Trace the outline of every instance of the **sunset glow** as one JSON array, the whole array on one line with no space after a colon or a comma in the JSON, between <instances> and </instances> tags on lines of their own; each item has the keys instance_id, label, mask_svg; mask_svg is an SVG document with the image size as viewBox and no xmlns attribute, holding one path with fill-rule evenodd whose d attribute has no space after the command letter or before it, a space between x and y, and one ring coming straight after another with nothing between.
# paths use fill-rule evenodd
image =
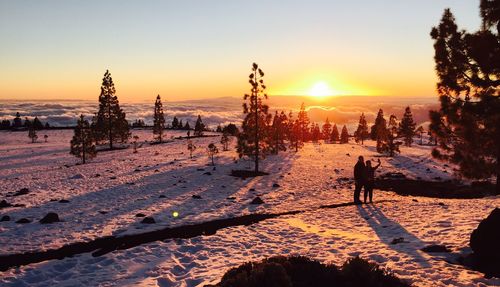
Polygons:
<instances>
[{"instance_id":1,"label":"sunset glow","mask_svg":"<svg viewBox=\"0 0 500 287\"><path fill-rule=\"evenodd\" d=\"M323 97L335 95L335 94L325 82L318 82L313 85L313 87L309 90L309 94L310 96L322 98Z\"/></svg>"}]
</instances>

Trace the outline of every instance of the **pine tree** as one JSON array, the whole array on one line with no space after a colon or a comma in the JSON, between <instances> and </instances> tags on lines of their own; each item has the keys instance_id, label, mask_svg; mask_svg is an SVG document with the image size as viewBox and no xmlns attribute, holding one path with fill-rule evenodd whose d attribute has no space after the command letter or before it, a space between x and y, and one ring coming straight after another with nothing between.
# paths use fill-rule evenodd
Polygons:
<instances>
[{"instance_id":1,"label":"pine tree","mask_svg":"<svg viewBox=\"0 0 500 287\"><path fill-rule=\"evenodd\" d=\"M254 172L259 174L259 159L267 153L269 148L268 141L268 123L272 117L268 112L268 106L263 102L269 98L265 92L266 87L263 79L264 73L255 62L252 66L252 71L249 77L249 82L251 86L251 94L244 94L244 100L249 102L243 103L243 112L245 116L242 125L242 130L238 137L237 151L240 157L248 156L254 159Z\"/></svg>"},{"instance_id":2,"label":"pine tree","mask_svg":"<svg viewBox=\"0 0 500 287\"><path fill-rule=\"evenodd\" d=\"M185 130L189 130L187 131L191 130L191 128L188 121L186 119L186 122L183 129Z\"/></svg>"},{"instance_id":3,"label":"pine tree","mask_svg":"<svg viewBox=\"0 0 500 287\"><path fill-rule=\"evenodd\" d=\"M326 141L328 141L330 140L331 130L332 132L332 127L331 123L330 123L328 118L326 118L325 122L322 127L322 139Z\"/></svg>"},{"instance_id":4,"label":"pine tree","mask_svg":"<svg viewBox=\"0 0 500 287\"><path fill-rule=\"evenodd\" d=\"M416 124L413 119L410 107L406 107L405 112L401 121L398 132L399 136L403 137L404 143L406 146L410 147L413 141L413 138L415 134L415 130Z\"/></svg>"},{"instance_id":5,"label":"pine tree","mask_svg":"<svg viewBox=\"0 0 500 287\"><path fill-rule=\"evenodd\" d=\"M336 124L333 125L335 126L333 126L330 138L330 140L333 144L334 143L340 142L340 137L338 129Z\"/></svg>"},{"instance_id":6,"label":"pine tree","mask_svg":"<svg viewBox=\"0 0 500 287\"><path fill-rule=\"evenodd\" d=\"M358 142L362 141L361 142L362 146L364 144L364 140L368 139L369 137L368 127L366 119L364 113L362 113L360 117L359 122L357 129L354 134L355 141Z\"/></svg>"},{"instance_id":7,"label":"pine tree","mask_svg":"<svg viewBox=\"0 0 500 287\"><path fill-rule=\"evenodd\" d=\"M18 129L22 127L22 120L20 116L20 113L18 112L17 111L16 116L13 121L13 124L12 125L14 129Z\"/></svg>"},{"instance_id":8,"label":"pine tree","mask_svg":"<svg viewBox=\"0 0 500 287\"><path fill-rule=\"evenodd\" d=\"M223 132L222 131L222 127L219 123L216 128L216 132L219 133Z\"/></svg>"},{"instance_id":9,"label":"pine tree","mask_svg":"<svg viewBox=\"0 0 500 287\"><path fill-rule=\"evenodd\" d=\"M311 136L311 140L315 143L317 143L321 137L321 132L318 124L316 123L311 126L311 130L310 134Z\"/></svg>"},{"instance_id":10,"label":"pine tree","mask_svg":"<svg viewBox=\"0 0 500 287\"><path fill-rule=\"evenodd\" d=\"M93 134L88 121L84 119L84 115L81 115L74 130L74 135L70 143L70 154L82 159L82 163L85 164L87 159L90 159L96 156L96 151L93 136Z\"/></svg>"},{"instance_id":11,"label":"pine tree","mask_svg":"<svg viewBox=\"0 0 500 287\"><path fill-rule=\"evenodd\" d=\"M421 126L420 126L416 129L416 133L418 133L420 138L420 145L423 145L423 133L425 132L423 127Z\"/></svg>"},{"instance_id":12,"label":"pine tree","mask_svg":"<svg viewBox=\"0 0 500 287\"><path fill-rule=\"evenodd\" d=\"M6 119L2 120L1 124L1 128L2 130L6 130L10 129L11 125L10 121Z\"/></svg>"},{"instance_id":13,"label":"pine tree","mask_svg":"<svg viewBox=\"0 0 500 287\"><path fill-rule=\"evenodd\" d=\"M92 125L91 125L96 141L108 140L110 149L113 149L113 143L117 141L126 142L130 136L129 127L125 114L120 107L113 81L111 75L108 70L107 70L104 76L101 87L101 92L99 98L99 110L93 119Z\"/></svg>"},{"instance_id":14,"label":"pine tree","mask_svg":"<svg viewBox=\"0 0 500 287\"><path fill-rule=\"evenodd\" d=\"M41 121L39 120L37 116L35 116L34 120L33 118L33 122L32 124L34 129L37 130L41 130L43 129L43 125Z\"/></svg>"},{"instance_id":15,"label":"pine tree","mask_svg":"<svg viewBox=\"0 0 500 287\"><path fill-rule=\"evenodd\" d=\"M172 121L171 128L175 130L176 128L177 130L179 126L179 122L177 118L177 117L174 116L174 117Z\"/></svg>"},{"instance_id":16,"label":"pine tree","mask_svg":"<svg viewBox=\"0 0 500 287\"><path fill-rule=\"evenodd\" d=\"M286 137L287 117L283 111L279 114L276 110L270 129L270 136L269 143L272 154L277 154L281 151L286 151L285 139Z\"/></svg>"},{"instance_id":17,"label":"pine tree","mask_svg":"<svg viewBox=\"0 0 500 287\"><path fill-rule=\"evenodd\" d=\"M231 139L227 133L223 133L221 137L220 143L222 144L223 150L224 151L228 151L229 149L229 145L231 141Z\"/></svg>"},{"instance_id":18,"label":"pine tree","mask_svg":"<svg viewBox=\"0 0 500 287\"><path fill-rule=\"evenodd\" d=\"M203 136L203 133L205 129L205 125L203 123L200 115L198 115L197 122L196 120L194 131L194 135L197 136Z\"/></svg>"},{"instance_id":19,"label":"pine tree","mask_svg":"<svg viewBox=\"0 0 500 287\"><path fill-rule=\"evenodd\" d=\"M383 144L387 139L388 136L387 123L384 117L382 109L379 109L375 122L371 129L371 138L377 142L376 147L377 152L381 153L384 152Z\"/></svg>"},{"instance_id":20,"label":"pine tree","mask_svg":"<svg viewBox=\"0 0 500 287\"><path fill-rule=\"evenodd\" d=\"M213 166L215 165L214 158L215 154L217 154L219 152L218 149L214 143L210 143L207 148L207 153L209 157L211 160L211 165Z\"/></svg>"},{"instance_id":21,"label":"pine tree","mask_svg":"<svg viewBox=\"0 0 500 287\"><path fill-rule=\"evenodd\" d=\"M183 129L183 123L182 118L179 122L177 129Z\"/></svg>"},{"instance_id":22,"label":"pine tree","mask_svg":"<svg viewBox=\"0 0 500 287\"><path fill-rule=\"evenodd\" d=\"M298 119L294 121L293 121L290 113L289 122L290 122L288 126L289 132L288 136L290 145L291 148L295 149L295 153L299 151L297 150L303 146L303 142L301 140L301 127L299 122Z\"/></svg>"},{"instance_id":23,"label":"pine tree","mask_svg":"<svg viewBox=\"0 0 500 287\"><path fill-rule=\"evenodd\" d=\"M157 139L161 144L165 128L165 119L162 104L160 95L158 95L156 99L154 111L153 130L153 134L156 135Z\"/></svg>"},{"instance_id":24,"label":"pine tree","mask_svg":"<svg viewBox=\"0 0 500 287\"><path fill-rule=\"evenodd\" d=\"M432 136L436 139L439 145L433 150L433 156L459 165L459 174L467 178L480 179L487 179L495 175L497 179L496 192L500 195L500 62L500 0L481 0L480 5L480 15L482 19L481 30L472 33L458 29L453 15L450 10L446 9L438 26L432 29L431 36L434 41L436 71L438 78L437 89L441 104L439 111L431 111L430 115L431 121L430 127Z\"/></svg>"},{"instance_id":25,"label":"pine tree","mask_svg":"<svg viewBox=\"0 0 500 287\"><path fill-rule=\"evenodd\" d=\"M28 127L28 137L31 139L32 143L35 143L38 138L37 132L33 125L34 124L30 124Z\"/></svg>"},{"instance_id":26,"label":"pine tree","mask_svg":"<svg viewBox=\"0 0 500 287\"><path fill-rule=\"evenodd\" d=\"M341 144L345 144L349 142L349 136L348 131L346 125L344 125L341 132L340 141Z\"/></svg>"},{"instance_id":27,"label":"pine tree","mask_svg":"<svg viewBox=\"0 0 500 287\"><path fill-rule=\"evenodd\" d=\"M134 149L133 153L137 153L139 136L135 135L133 137L133 143L132 141L133 147L133 151Z\"/></svg>"},{"instance_id":28,"label":"pine tree","mask_svg":"<svg viewBox=\"0 0 500 287\"><path fill-rule=\"evenodd\" d=\"M305 106L303 102L301 105L300 111L299 111L297 120L298 120L300 127L300 140L305 143L308 139L309 135L309 124L310 122L307 113L307 111L305 111Z\"/></svg>"},{"instance_id":29,"label":"pine tree","mask_svg":"<svg viewBox=\"0 0 500 287\"><path fill-rule=\"evenodd\" d=\"M391 114L389 121L388 127L387 129L386 136L383 142L382 141L381 151L384 152L388 153L390 157L393 157L395 152L401 153L400 152L399 147L401 143L395 140L398 138L398 125L396 116L392 115Z\"/></svg>"},{"instance_id":30,"label":"pine tree","mask_svg":"<svg viewBox=\"0 0 500 287\"><path fill-rule=\"evenodd\" d=\"M191 140L188 140L187 148L190 154L190 158L192 158L192 155L195 150L196 150L196 146L194 144Z\"/></svg>"}]
</instances>

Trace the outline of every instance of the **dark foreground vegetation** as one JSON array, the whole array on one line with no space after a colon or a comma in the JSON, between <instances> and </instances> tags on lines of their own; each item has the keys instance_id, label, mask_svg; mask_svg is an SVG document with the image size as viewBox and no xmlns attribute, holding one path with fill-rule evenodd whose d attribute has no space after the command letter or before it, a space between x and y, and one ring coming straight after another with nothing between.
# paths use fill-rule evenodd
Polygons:
<instances>
[{"instance_id":1,"label":"dark foreground vegetation","mask_svg":"<svg viewBox=\"0 0 500 287\"><path fill-rule=\"evenodd\" d=\"M399 179L382 177L375 180L375 188L378 189L388 191L393 191L399 195L408 196L418 196L435 198L458 199L467 199L482 198L488 196L496 195L495 185L489 182L473 182L472 184L468 185L452 181L431 181L407 179L408 178Z\"/></svg>"},{"instance_id":2,"label":"dark foreground vegetation","mask_svg":"<svg viewBox=\"0 0 500 287\"><path fill-rule=\"evenodd\" d=\"M381 268L377 265L357 257L351 259L346 262L340 267L330 264L323 264L305 257L298 256L288 257L277 256L269 258L257 263L252 262L246 263L236 268L231 269L223 275L221 282L216 285L210 287L228 287L232 286L245 287L308 287L313 286L320 287L324 286L335 287L353 287L380 286L389 287L410 286L396 277L390 272Z\"/></svg>"}]
</instances>

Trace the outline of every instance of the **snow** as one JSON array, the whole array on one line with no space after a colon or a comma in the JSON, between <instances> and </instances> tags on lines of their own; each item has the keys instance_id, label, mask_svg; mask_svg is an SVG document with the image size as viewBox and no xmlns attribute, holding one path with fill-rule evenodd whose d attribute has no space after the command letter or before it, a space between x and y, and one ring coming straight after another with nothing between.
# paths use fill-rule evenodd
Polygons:
<instances>
[{"instance_id":1,"label":"snow","mask_svg":"<svg viewBox=\"0 0 500 287\"><path fill-rule=\"evenodd\" d=\"M408 177L429 180L436 178L452 179L453 167L433 159L428 146L401 147L402 154L392 158L378 157L371 140L364 145L307 144L299 153L289 152L267 157L261 164L270 175L245 180L229 176L231 169L252 169L251 161L239 160L234 150L220 152L216 157L216 168L208 166L207 145L212 142L219 144L220 137L194 138L193 142L198 148L190 160L186 140L172 140L167 143L155 145L143 144L135 155L131 149L101 152L87 164L81 165L69 152L70 130L51 130L39 133L48 135L48 141L31 144L25 132L0 132L0 197L10 203L27 205L0 209L0 215L11 215L11 222L0 222L0 255L56 248L72 242L85 241L108 235L124 235L251 213L302 210L302 213L265 220L253 225L224 228L213 235L153 242L95 257L88 253L11 269L0 273L0 285L13 286L199 286L217 282L225 271L242 263L270 256L295 254L306 255L322 261L340 264L350 257L358 255L391 269L398 276L417 286L494 286L500 284L500 279L486 279L482 274L451 263L458 255L469 253L468 242L471 231L495 208L500 206L500 197L466 200L413 197L375 190L373 205L351 206L318 209L322 205L352 202L353 182L339 178L350 177L358 155L364 155L366 159L381 159L382 165L378 174L389 172L402 172ZM431 244L446 244L453 252L428 254L418 250ZM57 212L62 222L44 225L37 223L47 212ZM134 130L140 141L152 140L151 130ZM141 224L137 212L155 218L157 224ZM28 187L30 194L8 197L7 193L16 191ZM260 205L248 204L258 195L265 201ZM19 218L32 219L30 224L15 224ZM168 131L168 136L185 136L184 132ZM404 242L391 245L393 239L401 237ZM59 203L59 199L67 199L69 203Z\"/></svg>"}]
</instances>

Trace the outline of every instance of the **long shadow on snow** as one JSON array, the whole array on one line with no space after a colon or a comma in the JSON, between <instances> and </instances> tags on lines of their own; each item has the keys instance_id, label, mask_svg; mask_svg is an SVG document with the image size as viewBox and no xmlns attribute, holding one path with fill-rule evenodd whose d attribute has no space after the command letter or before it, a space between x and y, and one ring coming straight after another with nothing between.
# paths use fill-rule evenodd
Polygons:
<instances>
[{"instance_id":1,"label":"long shadow on snow","mask_svg":"<svg viewBox=\"0 0 500 287\"><path fill-rule=\"evenodd\" d=\"M398 252L406 254L411 257L423 268L431 267L425 258L419 254L418 248L408 252L408 244L412 244L412 246L423 246L425 243L408 231L401 225L385 216L381 210L377 207L372 205L357 205L357 208L360 214L375 232L381 241L391 248ZM405 242L394 244L393 240L401 236Z\"/></svg>"}]
</instances>

